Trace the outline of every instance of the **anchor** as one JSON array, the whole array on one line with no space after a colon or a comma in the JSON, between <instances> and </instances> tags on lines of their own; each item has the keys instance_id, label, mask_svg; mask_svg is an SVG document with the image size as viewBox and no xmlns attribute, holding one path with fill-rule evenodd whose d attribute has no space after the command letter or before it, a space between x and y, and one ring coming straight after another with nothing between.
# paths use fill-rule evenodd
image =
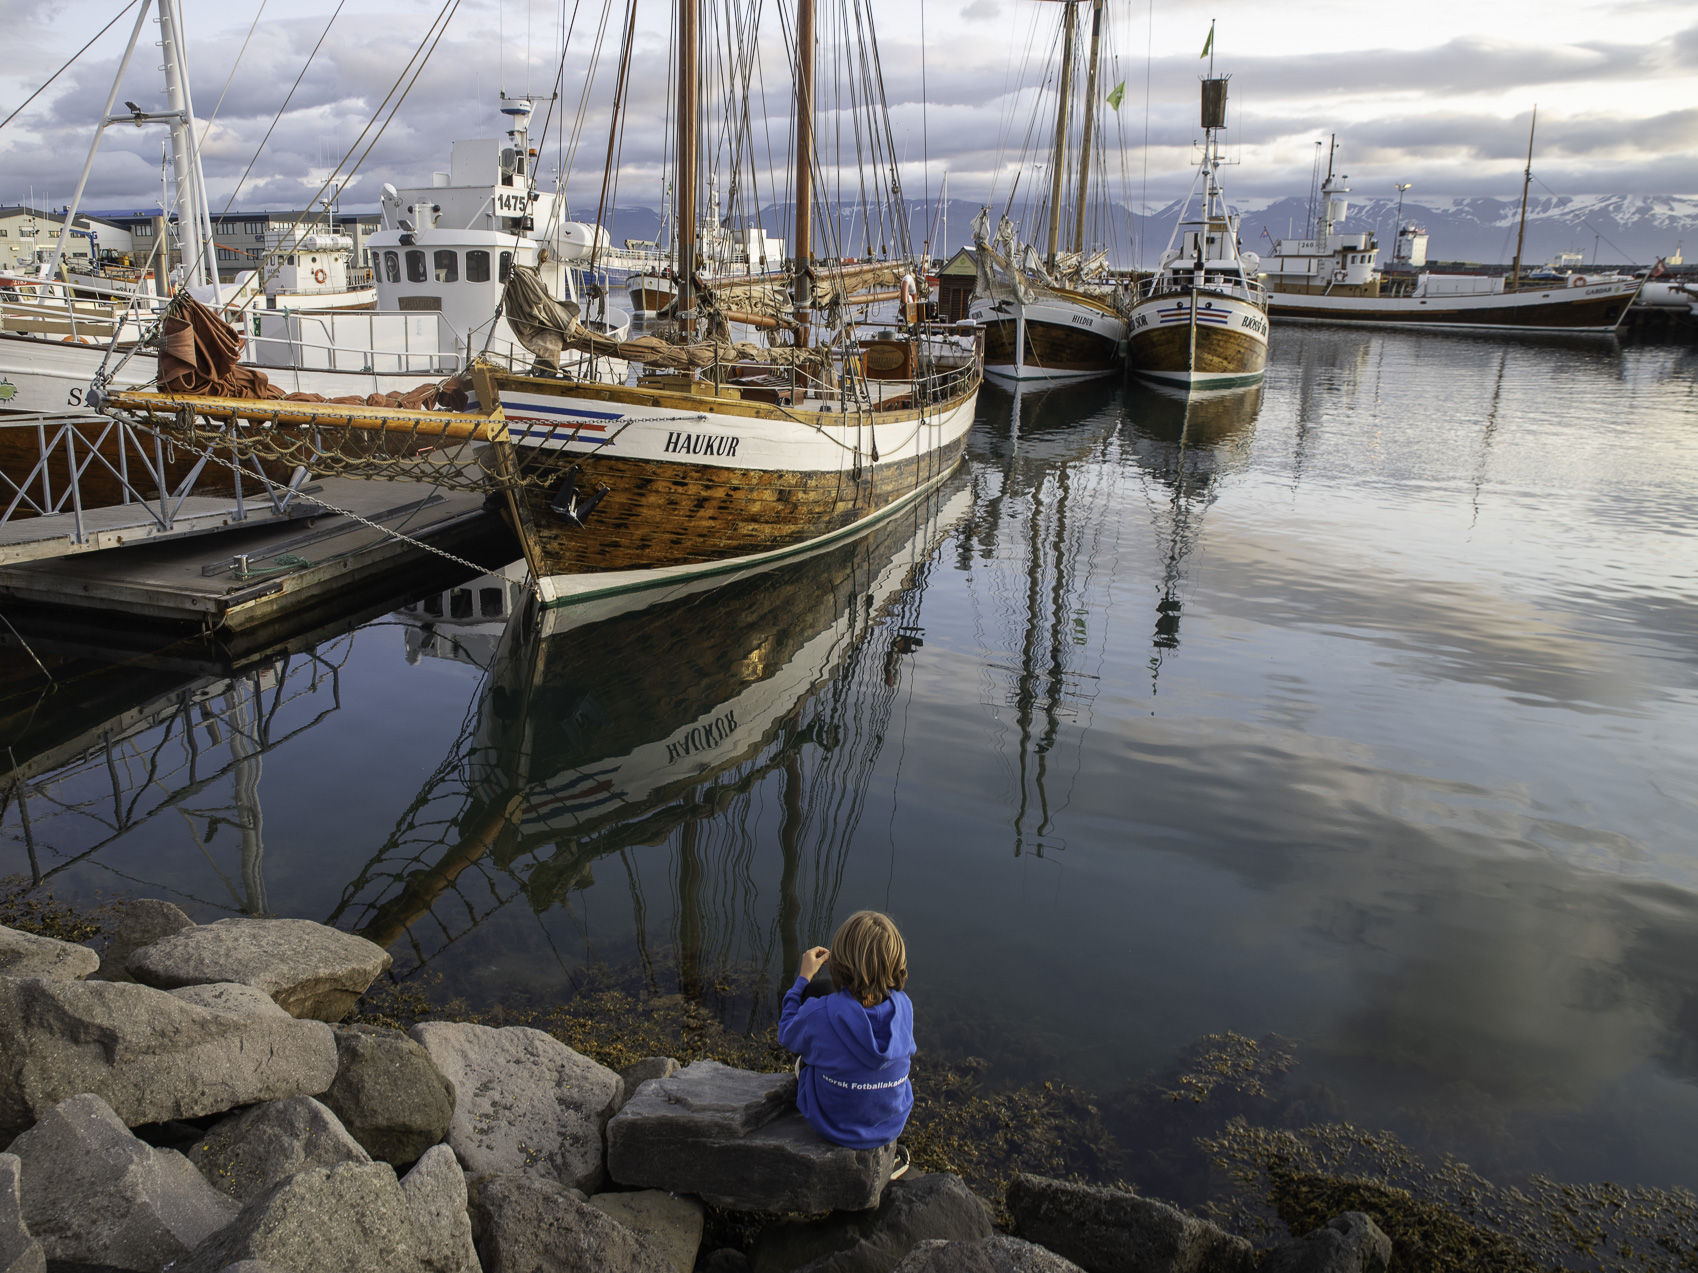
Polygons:
<instances>
[{"instance_id":1,"label":"anchor","mask_svg":"<svg viewBox=\"0 0 1698 1273\"><path fill-rule=\"evenodd\" d=\"M610 488L604 485L585 497L580 498L577 487L578 466L574 465L566 474L550 498L549 509L574 526L582 528L595 508L609 492Z\"/></svg>"}]
</instances>

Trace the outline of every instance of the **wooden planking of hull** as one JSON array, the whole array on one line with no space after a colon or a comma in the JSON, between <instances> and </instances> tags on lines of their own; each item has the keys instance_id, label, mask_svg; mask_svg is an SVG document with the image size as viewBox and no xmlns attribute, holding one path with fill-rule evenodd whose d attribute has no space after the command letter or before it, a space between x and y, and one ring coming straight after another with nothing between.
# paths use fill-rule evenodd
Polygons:
<instances>
[{"instance_id":1,"label":"wooden planking of hull","mask_svg":"<svg viewBox=\"0 0 1698 1273\"><path fill-rule=\"evenodd\" d=\"M1615 331L1638 291L1639 282L1629 281L1570 288L1561 287L1479 295L1384 297L1309 295L1276 292L1271 295L1270 315L1281 320L1447 329L1603 334Z\"/></svg>"},{"instance_id":2,"label":"wooden planking of hull","mask_svg":"<svg viewBox=\"0 0 1698 1273\"><path fill-rule=\"evenodd\" d=\"M545 604L557 604L734 571L812 550L858 530L937 486L959 464L976 405L978 377L965 368L955 393L916 409L857 410L813 402L789 408L700 393L586 384L479 370L479 393L498 397L505 414L515 472L528 480L510 496L509 510ZM580 503L606 490L580 524L559 511L567 484Z\"/></svg>"},{"instance_id":3,"label":"wooden planking of hull","mask_svg":"<svg viewBox=\"0 0 1698 1273\"><path fill-rule=\"evenodd\" d=\"M1064 380L1112 374L1124 366L1127 324L1105 304L1047 298L1023 307L1018 301L980 299L973 301L969 314L985 331L985 373L1005 378L1025 380Z\"/></svg>"},{"instance_id":4,"label":"wooden planking of hull","mask_svg":"<svg viewBox=\"0 0 1698 1273\"><path fill-rule=\"evenodd\" d=\"M1140 301L1132 308L1128 358L1134 374L1158 381L1202 388L1223 388L1254 383L1264 376L1267 357L1268 318L1259 305L1239 297L1203 291L1191 293L1169 291Z\"/></svg>"}]
</instances>

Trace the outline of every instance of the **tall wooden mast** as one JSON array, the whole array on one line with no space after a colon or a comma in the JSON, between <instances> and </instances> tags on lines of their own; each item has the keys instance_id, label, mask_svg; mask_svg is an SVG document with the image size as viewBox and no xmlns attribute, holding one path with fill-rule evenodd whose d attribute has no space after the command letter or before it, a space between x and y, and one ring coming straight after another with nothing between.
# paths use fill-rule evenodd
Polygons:
<instances>
[{"instance_id":1,"label":"tall wooden mast","mask_svg":"<svg viewBox=\"0 0 1698 1273\"><path fill-rule=\"evenodd\" d=\"M1091 38L1082 126L1078 194L1075 211L1075 227L1073 251L1082 255L1085 249L1086 212L1093 144L1094 114L1098 80L1102 0L1092 0Z\"/></svg>"},{"instance_id":2,"label":"tall wooden mast","mask_svg":"<svg viewBox=\"0 0 1698 1273\"><path fill-rule=\"evenodd\" d=\"M814 0L797 0L796 89L796 150L794 242L795 264L793 297L798 328L795 339L799 347L808 344L811 307L811 170L814 148L813 123L814 103L813 84L815 57Z\"/></svg>"},{"instance_id":3,"label":"tall wooden mast","mask_svg":"<svg viewBox=\"0 0 1698 1273\"><path fill-rule=\"evenodd\" d=\"M681 319L681 332L687 336L693 330L694 282L696 255L698 156L698 37L697 8L700 0L678 0L678 113L677 174L675 186L676 237L675 241L678 278L676 307Z\"/></svg>"},{"instance_id":4,"label":"tall wooden mast","mask_svg":"<svg viewBox=\"0 0 1698 1273\"><path fill-rule=\"evenodd\" d=\"M1531 163L1536 125L1536 104L1530 126L1527 162L1525 173L1516 250L1512 272L1512 289L1519 284L1526 215L1531 176Z\"/></svg>"},{"instance_id":5,"label":"tall wooden mast","mask_svg":"<svg viewBox=\"0 0 1698 1273\"><path fill-rule=\"evenodd\" d=\"M1052 160L1052 174L1047 261L1049 268L1054 269L1057 257L1060 224L1063 175L1065 161L1068 113L1074 54L1073 48L1077 23L1075 2L1066 2L1063 36L1063 58L1059 83L1056 130Z\"/></svg>"}]
</instances>

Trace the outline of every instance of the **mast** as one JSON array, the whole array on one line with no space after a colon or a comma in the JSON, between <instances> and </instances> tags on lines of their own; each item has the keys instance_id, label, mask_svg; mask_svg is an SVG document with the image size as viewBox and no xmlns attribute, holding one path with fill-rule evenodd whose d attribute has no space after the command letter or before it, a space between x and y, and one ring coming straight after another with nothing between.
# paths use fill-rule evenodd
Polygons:
<instances>
[{"instance_id":1,"label":"mast","mask_svg":"<svg viewBox=\"0 0 1698 1273\"><path fill-rule=\"evenodd\" d=\"M192 101L176 0L162 0L158 10L168 108L173 117L170 122L174 170L177 184L179 241L184 247L185 279L195 283L218 284L217 266L213 254L213 235L195 135ZM192 257L186 247L191 234L197 247Z\"/></svg>"},{"instance_id":2,"label":"mast","mask_svg":"<svg viewBox=\"0 0 1698 1273\"><path fill-rule=\"evenodd\" d=\"M1063 56L1058 93L1057 118L1052 163L1052 180L1048 240L1047 264L1052 271L1056 264L1060 224L1063 174L1066 146L1068 102L1070 95L1074 53L1073 48L1077 22L1075 0L1066 0L1063 39Z\"/></svg>"},{"instance_id":3,"label":"mast","mask_svg":"<svg viewBox=\"0 0 1698 1273\"><path fill-rule=\"evenodd\" d=\"M1098 78L1102 0L1092 0L1092 17L1090 49L1081 137L1079 184L1075 213L1074 251L1083 257L1085 246L1085 223L1092 151L1095 106Z\"/></svg>"},{"instance_id":4,"label":"mast","mask_svg":"<svg viewBox=\"0 0 1698 1273\"><path fill-rule=\"evenodd\" d=\"M1530 125L1527 163L1524 174L1524 182L1516 249L1512 271L1512 290L1519 284L1528 197L1531 178L1531 164L1536 124L1536 104Z\"/></svg>"},{"instance_id":5,"label":"mast","mask_svg":"<svg viewBox=\"0 0 1698 1273\"><path fill-rule=\"evenodd\" d=\"M696 206L698 155L697 0L679 0L678 17L679 42L677 174L675 184L677 287L676 311L680 318L680 332L687 336L692 333L694 324L694 276L696 265Z\"/></svg>"},{"instance_id":6,"label":"mast","mask_svg":"<svg viewBox=\"0 0 1698 1273\"><path fill-rule=\"evenodd\" d=\"M814 0L797 0L796 129L795 230L793 296L798 327L795 338L798 346L808 345L811 302L811 169L814 146L813 128L813 81L815 57Z\"/></svg>"}]
</instances>

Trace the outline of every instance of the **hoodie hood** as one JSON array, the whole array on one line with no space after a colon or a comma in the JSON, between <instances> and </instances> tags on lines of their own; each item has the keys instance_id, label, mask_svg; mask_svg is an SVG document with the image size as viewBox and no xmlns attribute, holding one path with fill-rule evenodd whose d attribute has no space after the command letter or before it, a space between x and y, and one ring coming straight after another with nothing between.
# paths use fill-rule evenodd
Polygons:
<instances>
[{"instance_id":1,"label":"hoodie hood","mask_svg":"<svg viewBox=\"0 0 1698 1273\"><path fill-rule=\"evenodd\" d=\"M849 1054L867 1070L878 1070L890 1065L905 1062L915 1051L912 1036L913 1011L911 1002L905 993L893 990L884 1002L869 1010L844 991L824 998L824 1008L833 1031Z\"/></svg>"}]
</instances>

